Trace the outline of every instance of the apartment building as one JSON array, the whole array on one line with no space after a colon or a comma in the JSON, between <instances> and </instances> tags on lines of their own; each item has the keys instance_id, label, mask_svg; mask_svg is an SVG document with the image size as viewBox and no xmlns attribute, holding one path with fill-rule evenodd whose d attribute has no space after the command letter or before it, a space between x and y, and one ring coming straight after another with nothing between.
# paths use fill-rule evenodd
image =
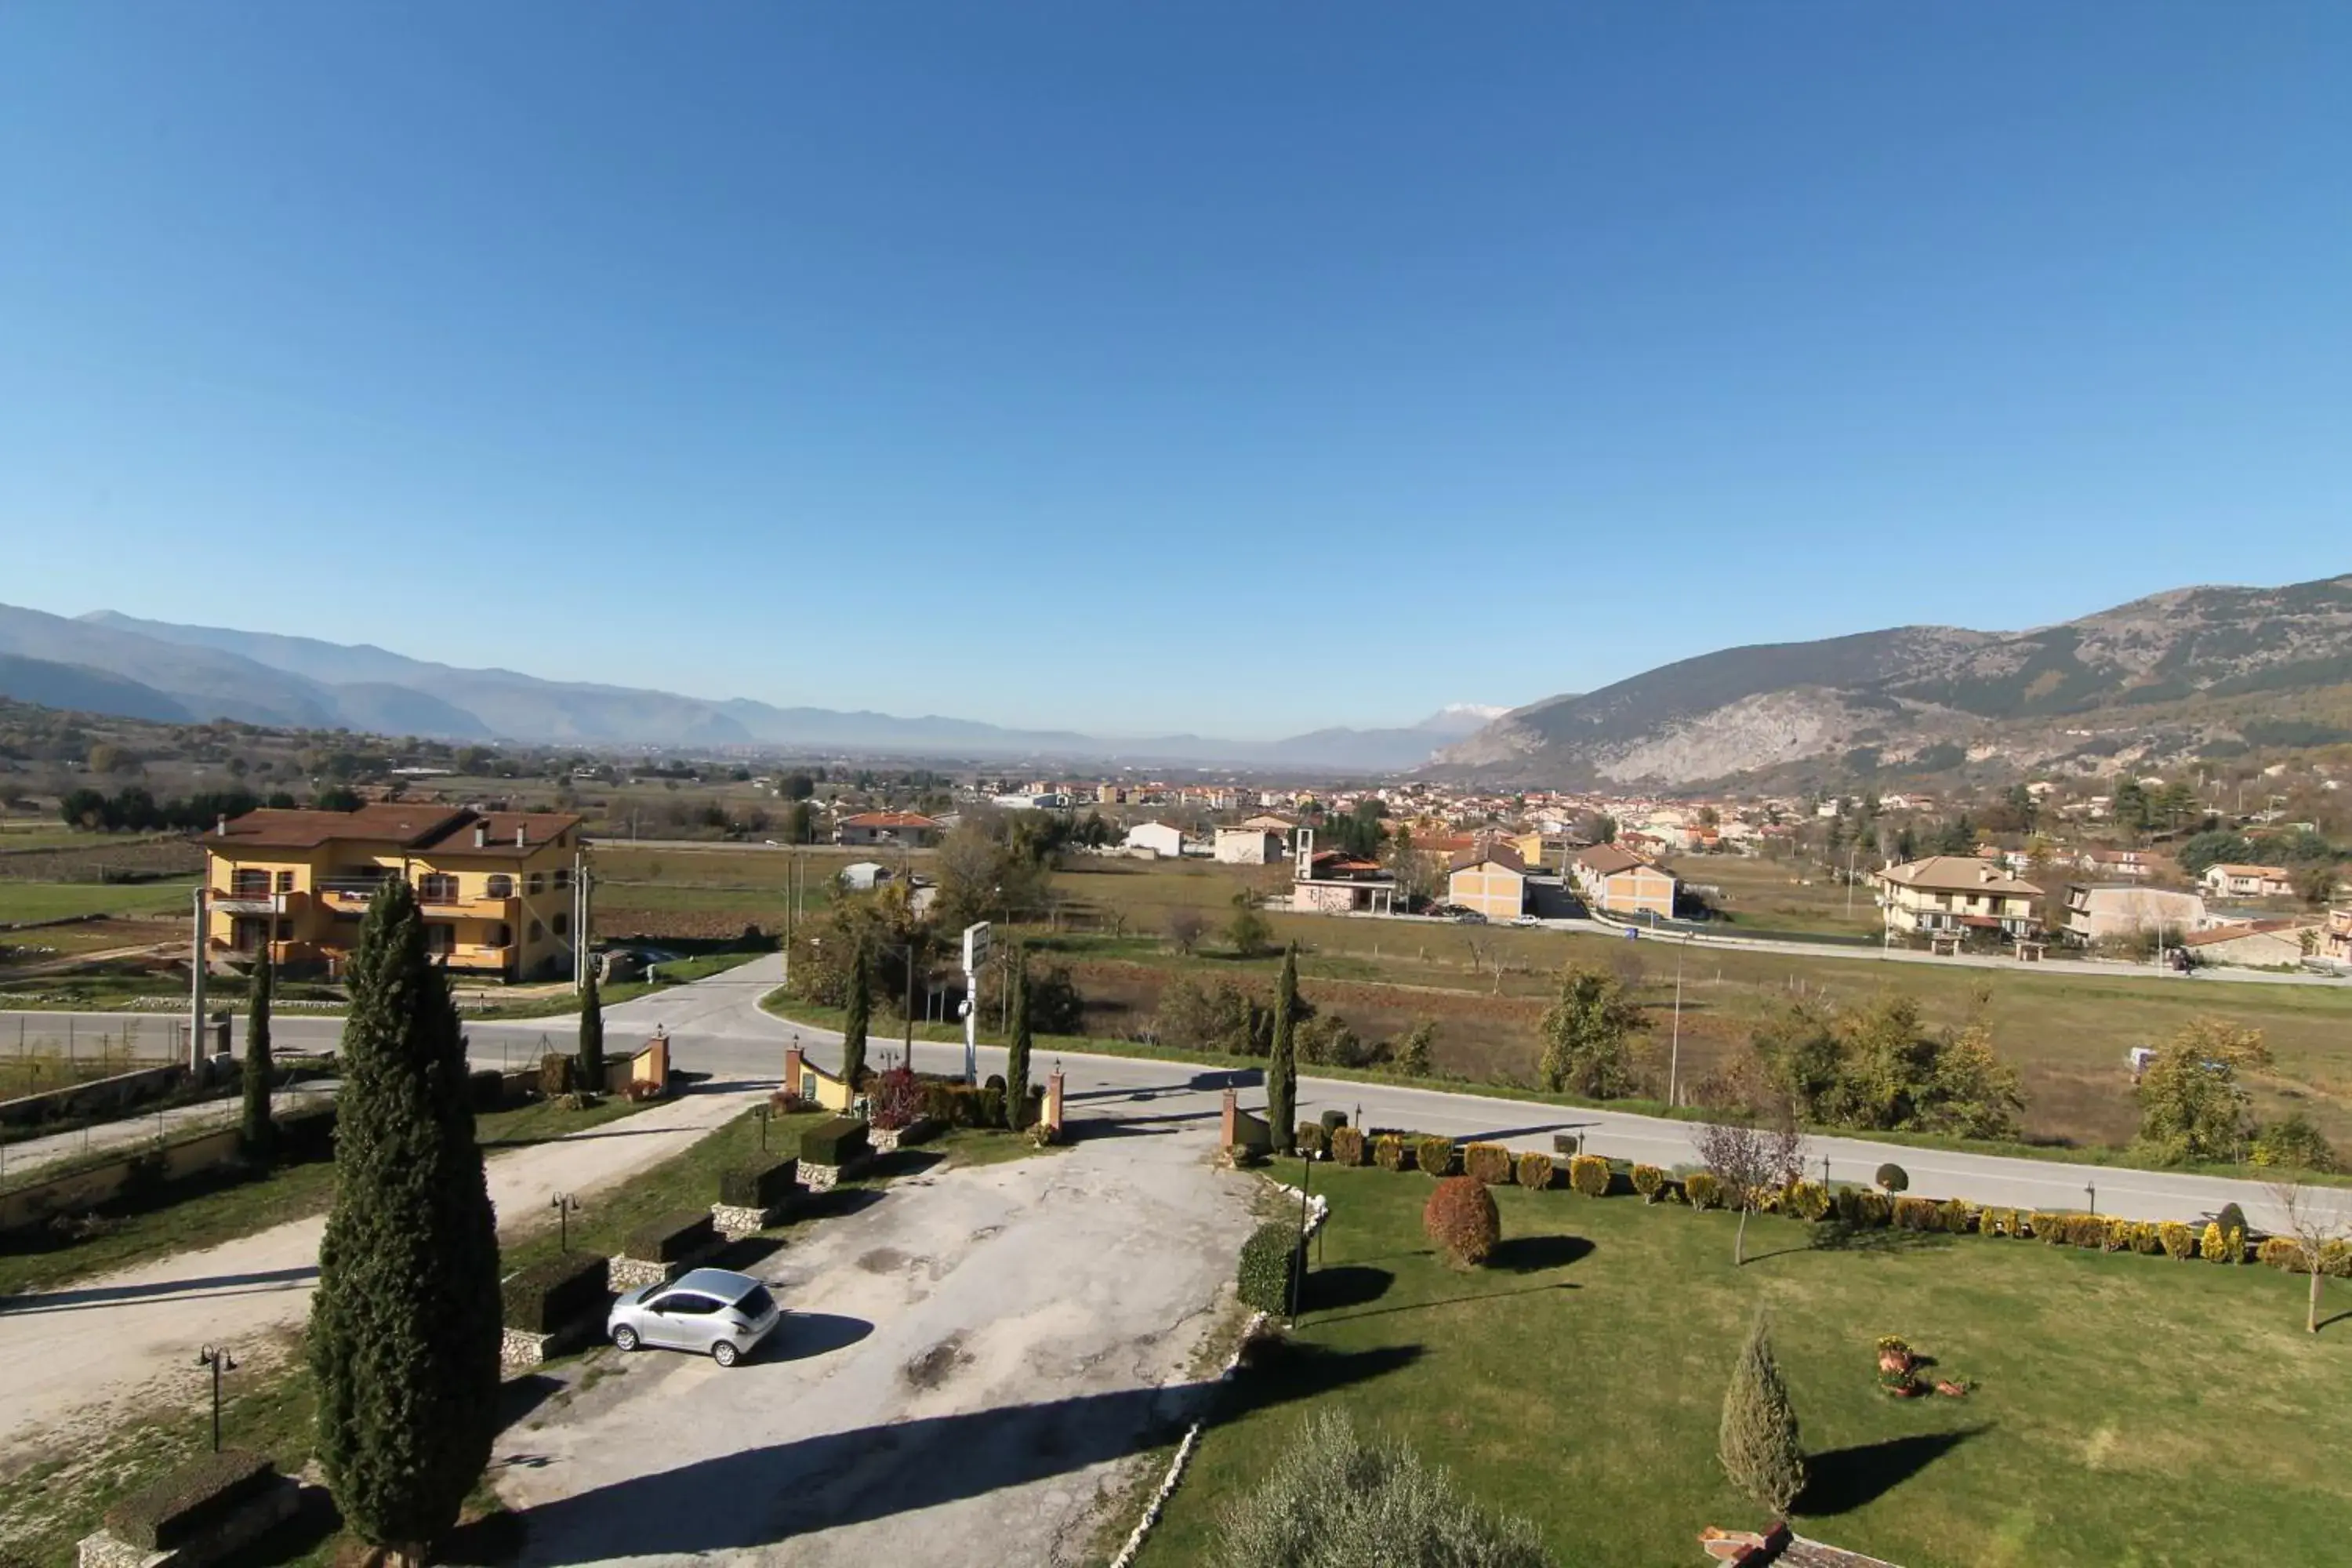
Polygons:
<instances>
[{"instance_id":1,"label":"apartment building","mask_svg":"<svg viewBox=\"0 0 2352 1568\"><path fill-rule=\"evenodd\" d=\"M2037 936L2041 924L2036 906L2043 889L2011 876L1976 857L1937 856L1885 868L1875 875L1886 930L1890 934L1953 935L1977 931L2023 940Z\"/></svg>"},{"instance_id":2,"label":"apartment building","mask_svg":"<svg viewBox=\"0 0 2352 1568\"><path fill-rule=\"evenodd\" d=\"M1578 851L1570 862L1570 871L1588 905L1603 911L1626 916L1651 915L1664 920L1673 918L1677 879L1629 849L1615 844L1597 844Z\"/></svg>"},{"instance_id":3,"label":"apartment building","mask_svg":"<svg viewBox=\"0 0 2352 1568\"><path fill-rule=\"evenodd\" d=\"M1525 910L1528 889L1528 867L1515 847L1506 841L1464 850L1453 857L1449 866L1447 901L1499 923L1516 919Z\"/></svg>"},{"instance_id":4,"label":"apartment building","mask_svg":"<svg viewBox=\"0 0 2352 1568\"><path fill-rule=\"evenodd\" d=\"M2209 894L2220 898L2282 898L2293 895L2293 882L2287 870L2284 867L2225 863L2210 866L2202 879Z\"/></svg>"},{"instance_id":5,"label":"apartment building","mask_svg":"<svg viewBox=\"0 0 2352 1568\"><path fill-rule=\"evenodd\" d=\"M2171 942L2208 928L2211 922L2200 894L2134 886L2097 886L2073 884L2069 886L2063 934L2070 942L2084 947L2132 941L2152 933Z\"/></svg>"},{"instance_id":6,"label":"apartment building","mask_svg":"<svg viewBox=\"0 0 2352 1568\"><path fill-rule=\"evenodd\" d=\"M575 942L586 933L572 931L574 879L581 860L580 817L569 814L488 812L443 804L370 804L352 812L262 809L223 823L202 839L207 864L207 949L218 957L257 956L266 944L275 963L289 969L340 973L373 898L390 879L404 879L415 889L424 915L429 950L451 970L509 980L551 978L572 973Z\"/></svg>"}]
</instances>

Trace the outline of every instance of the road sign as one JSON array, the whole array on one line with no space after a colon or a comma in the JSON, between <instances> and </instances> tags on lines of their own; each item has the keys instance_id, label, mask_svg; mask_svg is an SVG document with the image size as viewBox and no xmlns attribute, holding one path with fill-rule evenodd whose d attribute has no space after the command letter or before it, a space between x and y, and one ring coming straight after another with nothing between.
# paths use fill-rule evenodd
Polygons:
<instances>
[{"instance_id":1,"label":"road sign","mask_svg":"<svg viewBox=\"0 0 2352 1568\"><path fill-rule=\"evenodd\" d=\"M983 921L966 927L962 934L963 969L967 974L977 974L989 954L991 941L991 925Z\"/></svg>"}]
</instances>

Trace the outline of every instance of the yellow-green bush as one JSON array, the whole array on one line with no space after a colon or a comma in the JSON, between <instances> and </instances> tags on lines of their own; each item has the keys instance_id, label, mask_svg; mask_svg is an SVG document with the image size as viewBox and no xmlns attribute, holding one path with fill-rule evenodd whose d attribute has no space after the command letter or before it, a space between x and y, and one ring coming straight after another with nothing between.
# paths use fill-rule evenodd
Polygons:
<instances>
[{"instance_id":1,"label":"yellow-green bush","mask_svg":"<svg viewBox=\"0 0 2352 1568\"><path fill-rule=\"evenodd\" d=\"M1570 1184L1576 1191L1588 1196L1596 1197L1606 1195L1611 1183L1611 1172L1607 1160L1596 1155L1580 1154L1570 1160Z\"/></svg>"},{"instance_id":2,"label":"yellow-green bush","mask_svg":"<svg viewBox=\"0 0 2352 1568\"><path fill-rule=\"evenodd\" d=\"M1897 1195L1893 1202L1893 1221L1895 1228L1923 1232L1939 1228L1939 1217L1937 1206L1932 1200L1906 1195Z\"/></svg>"},{"instance_id":3,"label":"yellow-green bush","mask_svg":"<svg viewBox=\"0 0 2352 1568\"><path fill-rule=\"evenodd\" d=\"M1393 1173L1411 1168L1413 1162L1411 1147L1397 1134L1383 1133L1376 1136L1372 1144L1374 1163L1382 1170Z\"/></svg>"},{"instance_id":4,"label":"yellow-green bush","mask_svg":"<svg viewBox=\"0 0 2352 1568\"><path fill-rule=\"evenodd\" d=\"M2140 1221L2132 1226L2131 1249L2137 1254L2154 1256L2163 1251L2159 1226L2153 1222Z\"/></svg>"},{"instance_id":5,"label":"yellow-green bush","mask_svg":"<svg viewBox=\"0 0 2352 1568\"><path fill-rule=\"evenodd\" d=\"M2299 1243L2292 1237L2274 1236L2264 1238L2257 1247L2256 1259L2259 1263L2290 1272L2304 1272L2307 1267L2307 1255Z\"/></svg>"},{"instance_id":6,"label":"yellow-green bush","mask_svg":"<svg viewBox=\"0 0 2352 1568\"><path fill-rule=\"evenodd\" d=\"M1349 1167L1360 1166L1366 1162L1367 1143L1360 1131L1351 1126L1343 1126L1330 1130L1328 1136L1330 1155L1335 1163Z\"/></svg>"},{"instance_id":7,"label":"yellow-green bush","mask_svg":"<svg viewBox=\"0 0 2352 1568\"><path fill-rule=\"evenodd\" d=\"M2174 1221L2165 1221L2158 1226L2158 1234L2162 1249L2169 1258L2183 1260L2195 1257L2198 1250L2197 1237L2187 1225Z\"/></svg>"},{"instance_id":8,"label":"yellow-green bush","mask_svg":"<svg viewBox=\"0 0 2352 1568\"><path fill-rule=\"evenodd\" d=\"M1857 1194L1857 1224L1867 1228L1882 1228L1891 1224L1893 1216L1893 1200L1886 1193L1872 1190L1862 1190Z\"/></svg>"},{"instance_id":9,"label":"yellow-green bush","mask_svg":"<svg viewBox=\"0 0 2352 1568\"><path fill-rule=\"evenodd\" d=\"M2130 1249L2136 1226L2133 1221L2110 1216L2106 1221L2104 1250L2110 1252L2123 1252Z\"/></svg>"},{"instance_id":10,"label":"yellow-green bush","mask_svg":"<svg viewBox=\"0 0 2352 1568\"><path fill-rule=\"evenodd\" d=\"M2062 1245L2066 1239L2065 1215L2056 1213L2037 1210L2030 1213L2027 1222L2033 1238L2053 1246Z\"/></svg>"},{"instance_id":11,"label":"yellow-green bush","mask_svg":"<svg viewBox=\"0 0 2352 1568\"><path fill-rule=\"evenodd\" d=\"M1953 1198L1945 1201L1939 1207L1941 1228L1948 1233L1957 1235L1966 1234L1971 1229L1979 1212L1962 1199Z\"/></svg>"},{"instance_id":12,"label":"yellow-green bush","mask_svg":"<svg viewBox=\"0 0 2352 1568\"><path fill-rule=\"evenodd\" d=\"M1723 1183L1712 1173L1703 1171L1694 1173L1684 1178L1683 1184L1685 1198L1695 1209L1709 1209L1722 1206L1724 1200Z\"/></svg>"},{"instance_id":13,"label":"yellow-green bush","mask_svg":"<svg viewBox=\"0 0 2352 1568\"><path fill-rule=\"evenodd\" d=\"M1831 1214L1832 1207L1828 1191L1818 1184L1800 1181L1790 1184L1782 1197L1781 1211L1794 1217L1809 1222L1820 1222Z\"/></svg>"},{"instance_id":14,"label":"yellow-green bush","mask_svg":"<svg viewBox=\"0 0 2352 1568\"><path fill-rule=\"evenodd\" d=\"M2015 1210L2003 1207L1988 1207L1982 1211L1978 1233L1986 1237L2013 1237L2016 1233L2017 1217Z\"/></svg>"},{"instance_id":15,"label":"yellow-green bush","mask_svg":"<svg viewBox=\"0 0 2352 1568\"><path fill-rule=\"evenodd\" d=\"M2199 1250L2203 1260L2222 1263L2237 1261L2242 1251L2242 1233L2235 1230L2225 1234L2218 1222L2209 1221L2205 1226L2200 1240Z\"/></svg>"},{"instance_id":16,"label":"yellow-green bush","mask_svg":"<svg viewBox=\"0 0 2352 1568\"><path fill-rule=\"evenodd\" d=\"M1508 1150L1499 1143L1480 1142L1469 1144L1463 1152L1464 1173L1486 1185L1508 1184L1512 1176L1512 1158Z\"/></svg>"},{"instance_id":17,"label":"yellow-green bush","mask_svg":"<svg viewBox=\"0 0 2352 1568\"><path fill-rule=\"evenodd\" d=\"M1439 1135L1423 1135L1414 1144L1415 1160L1420 1169L1436 1178L1443 1178L1452 1173L1456 1153L1456 1147L1451 1139Z\"/></svg>"},{"instance_id":18,"label":"yellow-green bush","mask_svg":"<svg viewBox=\"0 0 2352 1568\"><path fill-rule=\"evenodd\" d=\"M1549 1155L1538 1152L1527 1152L1517 1157L1515 1173L1517 1185L1531 1190L1544 1190L1551 1185L1554 1171L1553 1163Z\"/></svg>"},{"instance_id":19,"label":"yellow-green bush","mask_svg":"<svg viewBox=\"0 0 2352 1568\"><path fill-rule=\"evenodd\" d=\"M1631 1182L1634 1189L1646 1202L1656 1203L1666 1186L1666 1173L1663 1169L1653 1164L1636 1163L1631 1169Z\"/></svg>"}]
</instances>

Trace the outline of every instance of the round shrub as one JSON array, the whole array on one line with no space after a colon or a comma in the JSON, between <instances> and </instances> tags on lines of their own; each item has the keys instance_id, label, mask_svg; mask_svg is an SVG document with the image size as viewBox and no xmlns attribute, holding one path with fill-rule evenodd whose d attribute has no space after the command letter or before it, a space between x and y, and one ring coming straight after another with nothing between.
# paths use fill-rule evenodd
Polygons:
<instances>
[{"instance_id":1,"label":"round shrub","mask_svg":"<svg viewBox=\"0 0 2352 1568\"><path fill-rule=\"evenodd\" d=\"M2179 1222L2167 1221L2158 1226L2158 1234L2163 1251L2169 1258L2176 1260L2185 1260L2196 1255L2197 1239L2188 1226Z\"/></svg>"},{"instance_id":2,"label":"round shrub","mask_svg":"<svg viewBox=\"0 0 2352 1568\"><path fill-rule=\"evenodd\" d=\"M1666 1184L1666 1176L1664 1170L1653 1164L1636 1163L1631 1169L1631 1183L1637 1194L1649 1203L1657 1203Z\"/></svg>"},{"instance_id":3,"label":"round shrub","mask_svg":"<svg viewBox=\"0 0 2352 1568\"><path fill-rule=\"evenodd\" d=\"M1723 1186L1721 1181L1710 1172L1695 1172L1684 1178L1683 1186L1687 1200L1695 1209L1708 1209L1721 1206L1723 1203Z\"/></svg>"},{"instance_id":4,"label":"round shrub","mask_svg":"<svg viewBox=\"0 0 2352 1568\"><path fill-rule=\"evenodd\" d=\"M2065 1215L2052 1212L2035 1211L2029 1216L2033 1238L2053 1246L2063 1245L2067 1237L2067 1223Z\"/></svg>"},{"instance_id":5,"label":"round shrub","mask_svg":"<svg viewBox=\"0 0 2352 1568\"><path fill-rule=\"evenodd\" d=\"M1809 1222L1819 1222L1828 1217L1833 1209L1828 1192L1818 1184L1801 1181L1790 1184L1782 1200L1782 1211L1796 1218Z\"/></svg>"},{"instance_id":6,"label":"round shrub","mask_svg":"<svg viewBox=\"0 0 2352 1568\"><path fill-rule=\"evenodd\" d=\"M1893 1222L1894 1202L1887 1194L1874 1191L1857 1192L1857 1224L1867 1228L1884 1228Z\"/></svg>"},{"instance_id":7,"label":"round shrub","mask_svg":"<svg viewBox=\"0 0 2352 1568\"><path fill-rule=\"evenodd\" d=\"M1591 1197L1601 1197L1607 1194L1611 1182L1611 1171L1606 1160L1597 1155L1579 1154L1570 1160L1570 1184L1578 1192Z\"/></svg>"},{"instance_id":8,"label":"round shrub","mask_svg":"<svg viewBox=\"0 0 2352 1568\"><path fill-rule=\"evenodd\" d=\"M1923 1232L1938 1228L1939 1216L1937 1205L1927 1199L1906 1196L1895 1196L1893 1202L1893 1222L1896 1228L1911 1231Z\"/></svg>"},{"instance_id":9,"label":"round shrub","mask_svg":"<svg viewBox=\"0 0 2352 1568\"><path fill-rule=\"evenodd\" d=\"M2134 1225L2130 1246L2135 1254L2154 1255L2161 1252L2162 1248L2158 1226L2155 1223L2141 1221Z\"/></svg>"},{"instance_id":10,"label":"round shrub","mask_svg":"<svg viewBox=\"0 0 2352 1568\"><path fill-rule=\"evenodd\" d=\"M1553 1163L1549 1155L1537 1152L1528 1152L1518 1156L1515 1172L1517 1184L1523 1188L1544 1191L1551 1185L1554 1171Z\"/></svg>"},{"instance_id":11,"label":"round shrub","mask_svg":"<svg viewBox=\"0 0 2352 1568\"><path fill-rule=\"evenodd\" d=\"M1411 1150L1402 1138L1394 1134L1384 1133L1376 1137L1373 1143L1373 1162L1383 1171L1398 1172L1411 1167L1412 1161Z\"/></svg>"},{"instance_id":12,"label":"round shrub","mask_svg":"<svg viewBox=\"0 0 2352 1568\"><path fill-rule=\"evenodd\" d=\"M1441 1180L1451 1173L1454 1163L1456 1150L1452 1140L1439 1135L1426 1135L1418 1140L1413 1150L1419 1169Z\"/></svg>"},{"instance_id":13,"label":"round shrub","mask_svg":"<svg viewBox=\"0 0 2352 1568\"><path fill-rule=\"evenodd\" d=\"M1908 1185L1907 1174L1902 1167L1892 1163L1886 1163L1878 1167L1874 1174L1875 1184L1884 1191L1892 1194L1898 1194L1907 1191Z\"/></svg>"},{"instance_id":14,"label":"round shrub","mask_svg":"<svg viewBox=\"0 0 2352 1568\"><path fill-rule=\"evenodd\" d=\"M1343 1125L1331 1131L1328 1136L1328 1152L1335 1163L1351 1167L1363 1165L1368 1147L1362 1133L1357 1128Z\"/></svg>"},{"instance_id":15,"label":"round shrub","mask_svg":"<svg viewBox=\"0 0 2352 1568\"><path fill-rule=\"evenodd\" d=\"M1939 1209L1943 1230L1949 1234L1959 1235L1966 1234L1972 1228L1979 1213L1962 1199L1954 1198L1944 1201Z\"/></svg>"},{"instance_id":16,"label":"round shrub","mask_svg":"<svg viewBox=\"0 0 2352 1568\"><path fill-rule=\"evenodd\" d=\"M1300 1122L1295 1129L1294 1136L1295 1149L1304 1158L1315 1158L1323 1155L1327 1151L1327 1132L1319 1122Z\"/></svg>"},{"instance_id":17,"label":"round shrub","mask_svg":"<svg viewBox=\"0 0 2352 1568\"><path fill-rule=\"evenodd\" d=\"M2265 1238L2258 1247L2256 1257L2259 1263L2286 1271L2305 1271L2306 1267L2306 1257L2303 1247L2292 1237L2275 1236Z\"/></svg>"},{"instance_id":18,"label":"round shrub","mask_svg":"<svg viewBox=\"0 0 2352 1568\"><path fill-rule=\"evenodd\" d=\"M1484 1262L1492 1253L1499 1240L1499 1213L1486 1184L1467 1175L1441 1178L1425 1206L1423 1216L1424 1230L1432 1242L1457 1267L1472 1267Z\"/></svg>"},{"instance_id":19,"label":"round shrub","mask_svg":"<svg viewBox=\"0 0 2352 1568\"><path fill-rule=\"evenodd\" d=\"M1473 1143L1465 1148L1463 1155L1464 1172L1468 1176L1488 1185L1508 1184L1512 1177L1512 1160L1509 1152L1503 1145L1492 1143Z\"/></svg>"}]
</instances>

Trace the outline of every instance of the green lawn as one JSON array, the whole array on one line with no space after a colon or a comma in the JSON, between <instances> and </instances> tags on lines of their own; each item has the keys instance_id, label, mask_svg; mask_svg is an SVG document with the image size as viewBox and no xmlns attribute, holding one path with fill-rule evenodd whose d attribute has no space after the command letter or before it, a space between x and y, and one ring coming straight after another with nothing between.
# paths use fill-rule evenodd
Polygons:
<instances>
[{"instance_id":1,"label":"green lawn","mask_svg":"<svg viewBox=\"0 0 2352 1568\"><path fill-rule=\"evenodd\" d=\"M186 914L190 908L190 892L197 879L192 878L129 884L68 883L0 880L0 925L93 914L124 915Z\"/></svg>"},{"instance_id":2,"label":"green lawn","mask_svg":"<svg viewBox=\"0 0 2352 1568\"><path fill-rule=\"evenodd\" d=\"M1220 1508L1260 1473L1314 1399L1339 1399L1365 1424L1409 1439L1484 1502L1538 1521L1563 1564L1696 1562L1698 1530L1763 1522L1722 1480L1714 1446L1721 1396L1742 1335L1757 1310L1768 1311L1817 1483L1798 1514L1803 1532L1916 1568L2004 1563L2279 1563L2331 1561L2352 1485L2339 1455L2352 1434L2352 1409L2339 1395L2352 1369L2352 1316L2315 1338L2302 1331L2303 1281L2263 1269L2057 1249L2027 1240L1876 1236L1877 1247L1815 1247L1823 1233L1779 1218L1750 1221L1750 1264L1731 1267L1732 1216L1568 1193L1498 1190L1506 1249L1486 1269L1459 1274L1430 1256L1419 1225L1428 1177L1322 1166L1314 1180L1334 1206L1293 1350L1236 1383L1142 1559L1151 1568L1202 1561ZM1968 1399L1892 1400L1874 1385L1873 1342L1894 1332L1980 1388ZM2331 1284L2331 1310L2352 1310L2352 1292Z\"/></svg>"}]
</instances>

